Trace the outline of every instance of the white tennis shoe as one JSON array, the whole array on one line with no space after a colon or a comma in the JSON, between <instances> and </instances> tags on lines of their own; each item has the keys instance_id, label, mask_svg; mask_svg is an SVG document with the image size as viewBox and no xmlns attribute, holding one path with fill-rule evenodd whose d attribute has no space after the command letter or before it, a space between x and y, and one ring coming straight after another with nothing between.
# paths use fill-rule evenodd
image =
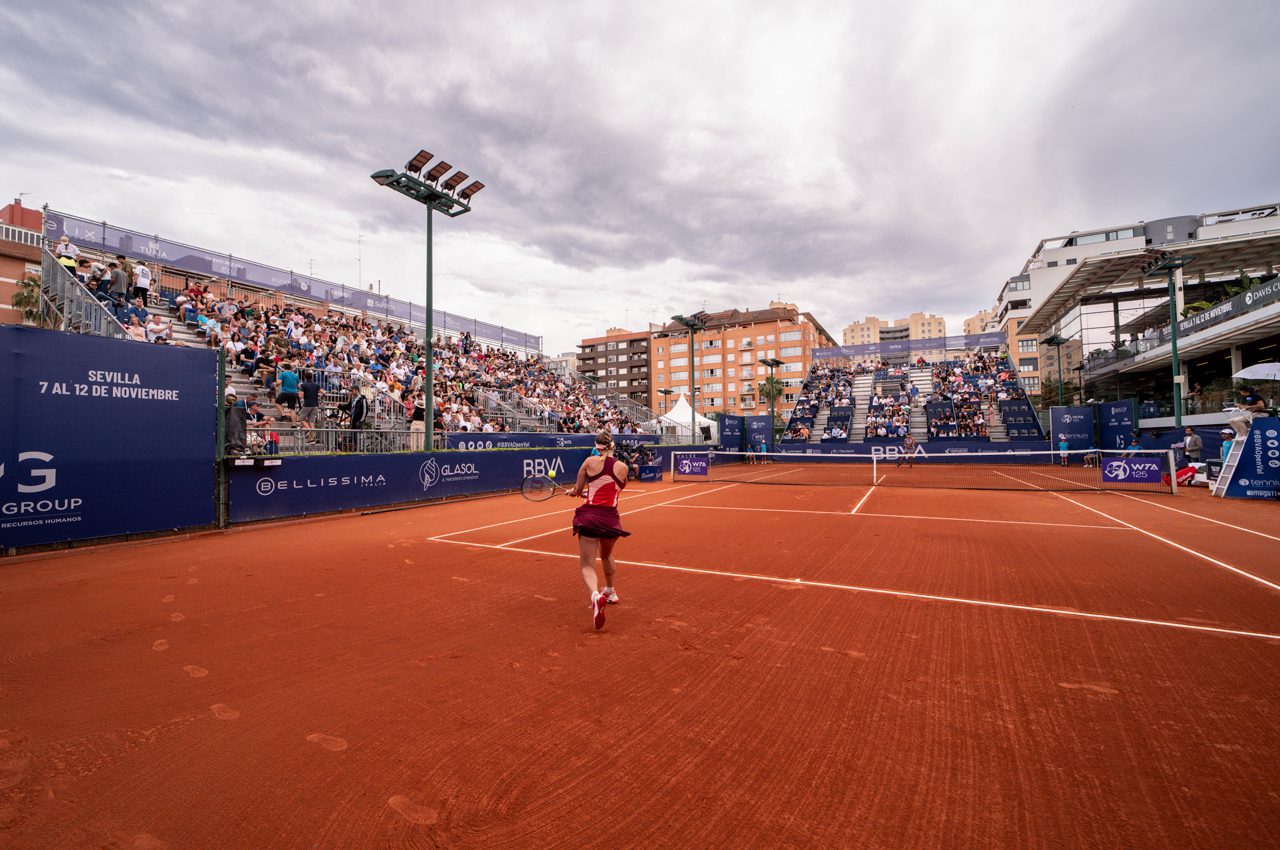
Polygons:
<instances>
[{"instance_id":1,"label":"white tennis shoe","mask_svg":"<svg viewBox=\"0 0 1280 850\"><path fill-rule=\"evenodd\" d=\"M619 598L615 590L611 587L606 587L601 590L601 594L605 597L607 603L612 604L618 604Z\"/></svg>"}]
</instances>

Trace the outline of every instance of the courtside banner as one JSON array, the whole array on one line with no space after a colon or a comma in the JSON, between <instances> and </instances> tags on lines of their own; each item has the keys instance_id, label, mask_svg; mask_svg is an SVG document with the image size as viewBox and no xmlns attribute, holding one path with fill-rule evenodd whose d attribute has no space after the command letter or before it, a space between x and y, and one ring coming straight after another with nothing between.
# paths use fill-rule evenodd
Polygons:
<instances>
[{"instance_id":1,"label":"courtside banner","mask_svg":"<svg viewBox=\"0 0 1280 850\"><path fill-rule=\"evenodd\" d=\"M680 475L689 476L706 476L709 472L709 459L705 456L684 456L676 459L676 470Z\"/></svg>"},{"instance_id":2,"label":"courtside banner","mask_svg":"<svg viewBox=\"0 0 1280 850\"><path fill-rule=\"evenodd\" d=\"M983 453L983 463L1022 462L1019 455L1028 452L1048 452L1052 448L1047 441L1020 440L1015 443L955 440L949 439L917 444L912 456L917 460L942 463L953 463L966 462L965 456L975 453ZM878 442L834 444L830 443L793 445L782 444L779 454L816 455L848 455L872 457L882 460L895 460L905 454L900 442L892 443Z\"/></svg>"},{"instance_id":3,"label":"courtside banner","mask_svg":"<svg viewBox=\"0 0 1280 850\"><path fill-rule=\"evenodd\" d=\"M1050 413L1051 433L1047 435L1055 450L1060 440L1065 439L1072 450L1094 448L1094 426L1095 412L1093 406L1053 406Z\"/></svg>"},{"instance_id":4,"label":"courtside banner","mask_svg":"<svg viewBox=\"0 0 1280 850\"><path fill-rule=\"evenodd\" d=\"M1250 431L1244 439L1245 444L1225 493L1227 497L1266 499L1280 499L1280 420L1274 417L1259 417L1252 422Z\"/></svg>"},{"instance_id":5,"label":"courtside banner","mask_svg":"<svg viewBox=\"0 0 1280 850\"><path fill-rule=\"evenodd\" d=\"M595 437L594 433L582 434L527 433L485 433L451 432L446 435L446 444L449 449L473 451L500 449L560 448L593 447ZM641 434L623 435L613 435L616 443L623 445L656 444L659 438L655 435Z\"/></svg>"},{"instance_id":6,"label":"courtside banner","mask_svg":"<svg viewBox=\"0 0 1280 850\"><path fill-rule=\"evenodd\" d=\"M1137 429L1136 406L1134 399L1097 404L1101 437L1099 447L1103 449L1124 449L1128 447L1131 434Z\"/></svg>"},{"instance_id":7,"label":"courtside banner","mask_svg":"<svg viewBox=\"0 0 1280 850\"><path fill-rule=\"evenodd\" d=\"M0 547L22 547L213 524L217 396L216 355L210 350L164 346L0 324L0 410L5 411L5 427L0 430Z\"/></svg>"},{"instance_id":8,"label":"courtside banner","mask_svg":"<svg viewBox=\"0 0 1280 850\"><path fill-rule=\"evenodd\" d=\"M753 448L758 447L762 441L766 443L769 450L773 449L773 432L770 415L743 416L747 446Z\"/></svg>"},{"instance_id":9,"label":"courtside banner","mask_svg":"<svg viewBox=\"0 0 1280 850\"><path fill-rule=\"evenodd\" d=\"M719 429L720 444L725 450L732 451L742 450L743 446L742 440L744 420L742 416L722 414L720 418Z\"/></svg>"},{"instance_id":10,"label":"courtside banner","mask_svg":"<svg viewBox=\"0 0 1280 850\"><path fill-rule=\"evenodd\" d=\"M293 457L282 457L280 467L230 469L230 520L240 522L316 514L517 489L526 476L553 473L567 487L573 484L579 467L590 452L585 448L514 451L480 451Z\"/></svg>"},{"instance_id":11,"label":"courtside banner","mask_svg":"<svg viewBox=\"0 0 1280 850\"><path fill-rule=\"evenodd\" d=\"M1105 459L1102 464L1102 478L1104 482L1121 483L1160 484L1165 470L1163 460L1147 457L1136 457L1134 458L1123 458Z\"/></svg>"}]
</instances>

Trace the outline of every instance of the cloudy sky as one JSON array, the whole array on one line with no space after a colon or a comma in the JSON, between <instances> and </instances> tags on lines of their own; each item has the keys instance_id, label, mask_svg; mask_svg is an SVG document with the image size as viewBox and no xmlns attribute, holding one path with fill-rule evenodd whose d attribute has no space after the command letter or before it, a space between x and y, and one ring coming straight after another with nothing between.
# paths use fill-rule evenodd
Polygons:
<instances>
[{"instance_id":1,"label":"cloudy sky","mask_svg":"<svg viewBox=\"0 0 1280 850\"><path fill-rule=\"evenodd\" d=\"M1280 2L1118 2L672 2L264 3L256 2L54 2L0 7L0 30L10 34L0 64L1 197L28 192L27 201L342 282L381 283L384 292L421 302L425 250L422 207L369 181L371 171L399 165L424 146L486 183L469 216L437 222L436 306L543 335L552 354L616 324L633 328L696 309L759 308L778 295L811 311L833 332L869 313L892 318L920 309L941 313L957 333L960 319L989 304L1041 238L1081 229L1280 200L1280 114L1274 102L1280 64Z\"/></svg>"}]
</instances>

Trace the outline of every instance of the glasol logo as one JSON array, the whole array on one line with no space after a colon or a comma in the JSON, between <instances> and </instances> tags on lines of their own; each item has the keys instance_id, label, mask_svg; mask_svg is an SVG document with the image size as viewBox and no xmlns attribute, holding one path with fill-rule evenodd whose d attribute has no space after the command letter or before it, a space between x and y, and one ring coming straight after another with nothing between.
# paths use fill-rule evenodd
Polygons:
<instances>
[{"instance_id":1,"label":"glasol logo","mask_svg":"<svg viewBox=\"0 0 1280 850\"><path fill-rule=\"evenodd\" d=\"M423 486L424 492L442 481L472 480L480 478L478 467L473 463L460 463L452 464L439 462L434 458L430 458L421 465L419 471L419 479Z\"/></svg>"}]
</instances>

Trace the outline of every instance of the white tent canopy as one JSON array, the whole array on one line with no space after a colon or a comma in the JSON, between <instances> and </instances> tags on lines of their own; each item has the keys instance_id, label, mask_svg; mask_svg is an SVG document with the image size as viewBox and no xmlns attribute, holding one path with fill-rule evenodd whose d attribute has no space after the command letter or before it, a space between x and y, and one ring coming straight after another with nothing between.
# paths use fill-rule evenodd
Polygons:
<instances>
[{"instance_id":1,"label":"white tent canopy","mask_svg":"<svg viewBox=\"0 0 1280 850\"><path fill-rule=\"evenodd\" d=\"M718 441L718 423L700 414L694 413L683 392L674 406L659 419L663 426L674 426L679 434L687 437L691 437L693 442L702 442L702 434L690 434L691 417L695 419L699 432L702 427L710 427L712 434L712 442Z\"/></svg>"}]
</instances>

